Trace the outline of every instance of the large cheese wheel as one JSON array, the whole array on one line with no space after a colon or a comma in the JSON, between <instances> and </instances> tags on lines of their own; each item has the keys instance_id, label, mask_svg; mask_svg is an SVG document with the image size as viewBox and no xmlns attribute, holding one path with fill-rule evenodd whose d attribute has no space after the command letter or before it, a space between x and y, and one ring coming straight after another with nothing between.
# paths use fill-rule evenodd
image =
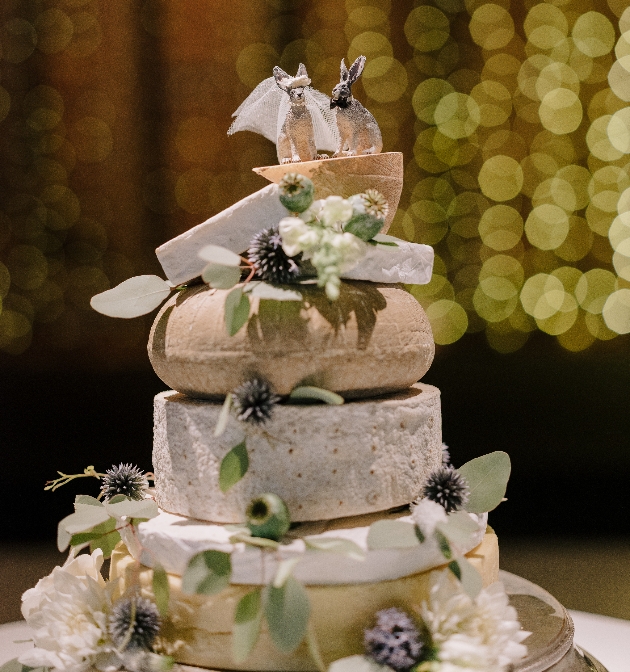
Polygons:
<instances>
[{"instance_id":1,"label":"large cheese wheel","mask_svg":"<svg viewBox=\"0 0 630 672\"><path fill-rule=\"evenodd\" d=\"M248 504L252 498L266 492L274 492L286 501L293 521L325 520L380 511L407 504L419 496L426 478L442 462L440 396L438 388L418 383L406 391L374 399L357 400L338 406L277 404L270 422L262 426L252 426L231 418L223 435L215 437L214 432L222 405L218 402L195 400L174 392L165 392L155 397L153 464L156 478L155 496L159 506L167 512L220 523L241 523ZM224 456L245 438L250 467L242 479L224 494L219 488L219 469Z\"/></svg>"},{"instance_id":2,"label":"large cheese wheel","mask_svg":"<svg viewBox=\"0 0 630 672\"><path fill-rule=\"evenodd\" d=\"M265 377L277 394L288 395L296 385L313 385L337 392L348 398L375 395L408 388L426 373L434 357L434 342L428 319L416 299L399 286L357 281L343 281L339 300L331 302L317 285L300 285L303 301L278 301L253 298L249 322L230 338L226 330L224 312L227 290L216 290L202 285L180 292L166 303L157 316L151 331L148 347L150 359L156 373L169 387L192 397L221 399L243 382L255 376Z\"/></svg>"}]
</instances>

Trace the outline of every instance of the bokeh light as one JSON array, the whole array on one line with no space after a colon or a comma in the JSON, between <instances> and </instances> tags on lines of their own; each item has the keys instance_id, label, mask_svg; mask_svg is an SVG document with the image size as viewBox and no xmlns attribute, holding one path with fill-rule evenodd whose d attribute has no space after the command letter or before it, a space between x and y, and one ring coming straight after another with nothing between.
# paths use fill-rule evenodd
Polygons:
<instances>
[{"instance_id":1,"label":"bokeh light","mask_svg":"<svg viewBox=\"0 0 630 672\"><path fill-rule=\"evenodd\" d=\"M225 137L231 113L276 64L293 74L303 61L316 88L328 95L339 79L339 62L365 55L368 63L353 92L380 122L385 150L404 152L405 186L391 233L436 247L435 274L429 285L409 288L426 309L439 346L454 343L469 333L484 332L490 347L505 354L520 349L537 330L546 333L568 351L579 352L630 331L630 9L622 0L532 0L519 4L509 0L419 0L404 7L389 0L305 0L288 3L277 0L235 0L231 3L142 1L136 16L98 12L90 0L50 0L27 14L11 3L0 22L1 57L4 69L0 84L1 172L9 189L0 208L0 351L22 354L41 336L56 348L70 350L103 325L87 306L89 295L148 269L159 273L151 249L265 185L250 169L277 161L273 144L249 132ZM144 326L126 325L129 343L143 340Z\"/></svg>"}]
</instances>

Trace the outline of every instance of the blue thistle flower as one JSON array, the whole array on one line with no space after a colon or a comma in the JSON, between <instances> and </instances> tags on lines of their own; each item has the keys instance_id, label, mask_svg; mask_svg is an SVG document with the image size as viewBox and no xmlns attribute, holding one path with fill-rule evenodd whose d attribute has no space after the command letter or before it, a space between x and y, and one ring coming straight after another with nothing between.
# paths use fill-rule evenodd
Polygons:
<instances>
[{"instance_id":1,"label":"blue thistle flower","mask_svg":"<svg viewBox=\"0 0 630 672\"><path fill-rule=\"evenodd\" d=\"M112 641L117 648L124 647L124 650L133 650L137 649L150 650L159 631L161 623L159 613L155 604L148 599L138 597L131 599L121 599L116 602L109 616L108 623L108 628Z\"/></svg>"},{"instance_id":2,"label":"blue thistle flower","mask_svg":"<svg viewBox=\"0 0 630 672\"><path fill-rule=\"evenodd\" d=\"M105 499L110 499L117 495L121 494L133 500L142 500L149 485L144 473L137 466L120 463L117 468L115 465L108 469L102 479L101 491Z\"/></svg>"},{"instance_id":3,"label":"blue thistle flower","mask_svg":"<svg viewBox=\"0 0 630 672\"><path fill-rule=\"evenodd\" d=\"M273 411L273 407L277 404L280 398L272 392L270 385L264 380L260 378L253 378L235 389L233 393L233 403L239 420L255 424L263 424L270 419Z\"/></svg>"},{"instance_id":4,"label":"blue thistle flower","mask_svg":"<svg viewBox=\"0 0 630 672\"><path fill-rule=\"evenodd\" d=\"M364 631L364 645L367 654L379 664L386 665L398 671L408 670L419 661L423 647L419 631L410 617L402 610L395 608L389 608L376 613L377 623L375 627Z\"/></svg>"},{"instance_id":5,"label":"blue thistle flower","mask_svg":"<svg viewBox=\"0 0 630 672\"><path fill-rule=\"evenodd\" d=\"M278 226L276 225L259 231L252 239L248 251L248 259L255 266L256 276L265 281L277 284L284 284L294 282L300 272L299 268L295 260L291 258L284 252Z\"/></svg>"},{"instance_id":6,"label":"blue thistle flower","mask_svg":"<svg viewBox=\"0 0 630 672\"><path fill-rule=\"evenodd\" d=\"M423 496L441 505L447 513L451 513L460 509L466 504L469 498L469 488L467 480L452 466L441 466L434 470L429 476L424 486L423 492Z\"/></svg>"}]
</instances>

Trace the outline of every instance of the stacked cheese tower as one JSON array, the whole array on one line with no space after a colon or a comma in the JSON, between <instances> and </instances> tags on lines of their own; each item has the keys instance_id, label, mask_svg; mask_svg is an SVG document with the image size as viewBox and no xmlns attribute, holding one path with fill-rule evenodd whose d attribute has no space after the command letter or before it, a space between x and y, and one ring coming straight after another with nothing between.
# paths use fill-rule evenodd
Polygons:
<instances>
[{"instance_id":1,"label":"stacked cheese tower","mask_svg":"<svg viewBox=\"0 0 630 672\"><path fill-rule=\"evenodd\" d=\"M218 669L271 670L316 670L316 664L305 642L289 654L275 647L265 625L251 655L243 662L234 662L230 641L237 602L254 586L270 584L282 560L297 558L292 575L305 586L310 602L310 624L325 663L362 651L362 634L378 610L396 605L410 612L426 598L429 571L446 563L435 540L405 548L373 548L367 539L371 525L380 520L410 520L408 504L418 497L428 475L442 464L440 393L436 388L419 382L431 364L435 350L430 326L420 305L401 285L352 280L342 282L339 298L332 303L316 285L301 285L302 302L285 302L253 298L250 321L231 337L224 327L225 290L199 285L183 290L165 304L154 322L148 350L156 373L173 389L156 396L154 450L155 498L163 513L138 527L141 552L140 580L144 590L150 593L152 566L161 565L169 574L171 596L169 616L161 631L160 647L182 664ZM342 395L346 404L278 404L267 424L246 426L232 418L218 437L215 431L226 394L253 376L266 380L277 395L287 395L298 385L316 386ZM391 181L400 179L403 164L399 155L386 154L325 161L325 180L308 163L298 166L312 177L317 196L326 196L326 188L344 196L366 187L329 176L361 174L367 183L390 181L390 221L401 190L392 196ZM251 499L263 493L274 493L285 501L294 524L275 552L230 540ZM213 596L183 593L180 580L192 555L208 549L231 553L231 584ZM469 514L481 525L461 550L481 574L485 586L498 579L498 552L495 535L485 532L485 515ZM246 475L225 493L218 485L222 459L246 435L249 465ZM240 217L237 211L230 230L215 223L185 235L184 243L205 236L204 243L224 244L230 235L238 253L246 249L234 228ZM128 583L138 570L131 557L121 550L112 557L112 575ZM363 558L320 550L325 539L351 541L363 551ZM170 260L177 256L171 247L165 251Z\"/></svg>"}]
</instances>

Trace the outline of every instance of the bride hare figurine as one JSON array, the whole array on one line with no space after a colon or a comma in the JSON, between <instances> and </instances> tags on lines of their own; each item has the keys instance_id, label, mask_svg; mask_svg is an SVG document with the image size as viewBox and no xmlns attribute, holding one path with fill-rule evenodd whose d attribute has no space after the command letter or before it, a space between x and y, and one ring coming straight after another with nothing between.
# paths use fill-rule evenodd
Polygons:
<instances>
[{"instance_id":1,"label":"bride hare figurine","mask_svg":"<svg viewBox=\"0 0 630 672\"><path fill-rule=\"evenodd\" d=\"M373 154L381 152L382 146L382 136L378 125L372 114L359 102L352 97L351 88L362 73L366 60L365 56L359 56L348 70L345 64L345 59L341 60L340 83L333 88L330 109L336 108L336 118L339 134L339 143L334 156L351 156L365 154Z\"/></svg>"},{"instance_id":2,"label":"bride hare figurine","mask_svg":"<svg viewBox=\"0 0 630 672\"><path fill-rule=\"evenodd\" d=\"M296 77L291 77L278 66L274 67L273 73L277 86L289 96L290 107L278 133L277 142L278 161L282 164L293 162L314 160L318 157L315 138L313 119L306 103L305 88L311 81L308 75L304 64L300 63Z\"/></svg>"}]
</instances>

